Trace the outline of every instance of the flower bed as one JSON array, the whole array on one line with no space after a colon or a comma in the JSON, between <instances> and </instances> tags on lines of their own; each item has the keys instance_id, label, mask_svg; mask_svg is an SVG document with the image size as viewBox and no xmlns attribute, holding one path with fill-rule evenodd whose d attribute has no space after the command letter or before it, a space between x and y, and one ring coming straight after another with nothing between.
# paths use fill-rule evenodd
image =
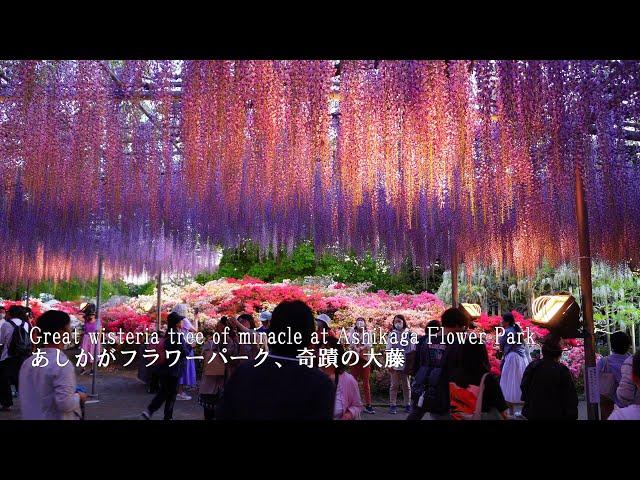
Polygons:
<instances>
[{"instance_id":1,"label":"flower bed","mask_svg":"<svg viewBox=\"0 0 640 480\"><path fill-rule=\"evenodd\" d=\"M384 291L366 292L366 284L348 285L334 282L322 284L305 283L301 285L293 284L286 280L281 283L269 284L247 276L241 280L231 279L214 280L203 285L193 282L184 286L162 285L162 322L176 303L187 303L190 317L196 318L200 328L206 332L211 331L221 315L235 315L246 312L255 314L263 310L273 310L278 303L285 300L303 300L318 314L326 313L332 316L334 328L350 327L358 316L365 318L371 328L390 330L393 317L398 314L405 315L410 330L421 336L428 321L439 318L446 306L437 296L429 293L391 295ZM156 298L155 294L131 298L119 304L106 307L101 310L101 319L107 332L123 331L127 332L154 331L156 323ZM495 328L501 325L502 317L483 314L475 323L479 329L487 334L487 349L493 373L499 373L500 361L496 357ZM562 360L577 380L581 376L584 356L582 340L567 340ZM73 328L80 328L79 303L49 301L44 303L34 298L30 303L35 318L51 307L72 314ZM530 329L536 342L548 332L544 329L534 325L514 310L515 319L523 330ZM20 302L4 301L6 307ZM381 374L380 380L384 385L385 381Z\"/></svg>"},{"instance_id":2,"label":"flower bed","mask_svg":"<svg viewBox=\"0 0 640 480\"><path fill-rule=\"evenodd\" d=\"M139 313L129 305L124 304L108 309L102 313L101 317L105 330L109 332L117 332L121 330L124 332L142 332L146 330L155 330L155 324L151 316Z\"/></svg>"}]
</instances>

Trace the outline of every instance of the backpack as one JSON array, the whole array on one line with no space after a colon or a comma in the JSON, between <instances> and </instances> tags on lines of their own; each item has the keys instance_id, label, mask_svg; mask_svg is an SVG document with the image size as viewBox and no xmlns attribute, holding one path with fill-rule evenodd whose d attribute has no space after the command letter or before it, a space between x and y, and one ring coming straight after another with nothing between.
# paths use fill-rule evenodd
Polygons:
<instances>
[{"instance_id":1,"label":"backpack","mask_svg":"<svg viewBox=\"0 0 640 480\"><path fill-rule=\"evenodd\" d=\"M7 350L9 356L21 358L31 355L33 347L30 335L30 328L28 328L26 332L22 324L18 326L13 320L8 320L8 323L11 324L14 330ZM28 321L24 323L29 327Z\"/></svg>"},{"instance_id":2,"label":"backpack","mask_svg":"<svg viewBox=\"0 0 640 480\"><path fill-rule=\"evenodd\" d=\"M604 366L603 370L599 374L599 391L601 396L611 401L614 401L617 388L617 385L615 377L613 373L607 371L608 369L608 357L604 357Z\"/></svg>"},{"instance_id":3,"label":"backpack","mask_svg":"<svg viewBox=\"0 0 640 480\"><path fill-rule=\"evenodd\" d=\"M159 339L158 343L151 344L151 350L154 350L158 354L158 358L155 363L150 366L154 367L158 367L163 365L167 363L166 347L165 343L166 339L165 337Z\"/></svg>"}]
</instances>

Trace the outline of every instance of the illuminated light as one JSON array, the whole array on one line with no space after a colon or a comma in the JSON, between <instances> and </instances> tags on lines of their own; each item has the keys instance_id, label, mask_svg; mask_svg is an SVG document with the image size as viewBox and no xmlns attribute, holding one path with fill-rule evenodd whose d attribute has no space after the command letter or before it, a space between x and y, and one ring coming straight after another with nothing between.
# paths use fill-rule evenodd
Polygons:
<instances>
[{"instance_id":1,"label":"illuminated light","mask_svg":"<svg viewBox=\"0 0 640 480\"><path fill-rule=\"evenodd\" d=\"M480 317L481 315L481 309L480 305L476 304L465 303L461 303L461 305L467 313L472 319L476 319Z\"/></svg>"},{"instance_id":2,"label":"illuminated light","mask_svg":"<svg viewBox=\"0 0 640 480\"><path fill-rule=\"evenodd\" d=\"M553 295L537 297L532 303L532 323L545 328L557 334L563 338L576 338L581 336L580 329L580 308L573 296L569 295Z\"/></svg>"},{"instance_id":3,"label":"illuminated light","mask_svg":"<svg viewBox=\"0 0 640 480\"><path fill-rule=\"evenodd\" d=\"M568 300L573 297L569 295L557 295L553 296L542 296L535 298L532 304L533 319L540 324L548 324Z\"/></svg>"},{"instance_id":4,"label":"illuminated light","mask_svg":"<svg viewBox=\"0 0 640 480\"><path fill-rule=\"evenodd\" d=\"M475 328L474 320L480 317L481 311L480 306L476 304L460 303L458 306L458 310L462 312L466 320L466 326L471 329Z\"/></svg>"}]
</instances>

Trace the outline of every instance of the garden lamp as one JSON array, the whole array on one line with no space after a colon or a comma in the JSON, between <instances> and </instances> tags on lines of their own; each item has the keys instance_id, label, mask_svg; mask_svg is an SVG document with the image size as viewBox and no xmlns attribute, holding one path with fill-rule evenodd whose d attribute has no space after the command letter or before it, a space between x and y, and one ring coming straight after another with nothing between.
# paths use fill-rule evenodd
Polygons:
<instances>
[{"instance_id":1,"label":"garden lamp","mask_svg":"<svg viewBox=\"0 0 640 480\"><path fill-rule=\"evenodd\" d=\"M479 305L475 304L463 303L459 303L458 310L462 312L466 319L466 323L468 328L475 328L473 321L478 318L479 318L481 313L481 309Z\"/></svg>"},{"instance_id":2,"label":"garden lamp","mask_svg":"<svg viewBox=\"0 0 640 480\"><path fill-rule=\"evenodd\" d=\"M582 337L581 331L580 308L575 299L572 295L565 294L563 295L549 295L537 297L532 304L532 310L533 316L532 323L545 328L563 338L575 338Z\"/></svg>"},{"instance_id":3,"label":"garden lamp","mask_svg":"<svg viewBox=\"0 0 640 480\"><path fill-rule=\"evenodd\" d=\"M461 306L472 319L476 319L480 317L481 315L481 309L480 305L476 304L466 303L461 303Z\"/></svg>"}]
</instances>

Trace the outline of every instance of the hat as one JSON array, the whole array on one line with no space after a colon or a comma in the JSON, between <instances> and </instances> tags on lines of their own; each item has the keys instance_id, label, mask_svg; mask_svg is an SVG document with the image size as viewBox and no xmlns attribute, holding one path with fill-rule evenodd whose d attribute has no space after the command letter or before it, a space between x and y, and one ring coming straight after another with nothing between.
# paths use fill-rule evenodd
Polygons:
<instances>
[{"instance_id":1,"label":"hat","mask_svg":"<svg viewBox=\"0 0 640 480\"><path fill-rule=\"evenodd\" d=\"M332 325L331 324L331 320L330 317L326 314L321 314L316 317L316 320L322 321L328 326Z\"/></svg>"},{"instance_id":2,"label":"hat","mask_svg":"<svg viewBox=\"0 0 640 480\"><path fill-rule=\"evenodd\" d=\"M87 303L82 306L81 307L81 312L86 315L95 315L96 311L96 305L92 303Z\"/></svg>"},{"instance_id":3,"label":"hat","mask_svg":"<svg viewBox=\"0 0 640 480\"><path fill-rule=\"evenodd\" d=\"M259 320L262 322L266 322L270 321L272 317L272 313L267 311L264 311L259 314Z\"/></svg>"},{"instance_id":4,"label":"hat","mask_svg":"<svg viewBox=\"0 0 640 480\"><path fill-rule=\"evenodd\" d=\"M183 303L178 303L172 308L172 312L174 312L183 317L186 317L188 312L188 308L187 304Z\"/></svg>"}]
</instances>

